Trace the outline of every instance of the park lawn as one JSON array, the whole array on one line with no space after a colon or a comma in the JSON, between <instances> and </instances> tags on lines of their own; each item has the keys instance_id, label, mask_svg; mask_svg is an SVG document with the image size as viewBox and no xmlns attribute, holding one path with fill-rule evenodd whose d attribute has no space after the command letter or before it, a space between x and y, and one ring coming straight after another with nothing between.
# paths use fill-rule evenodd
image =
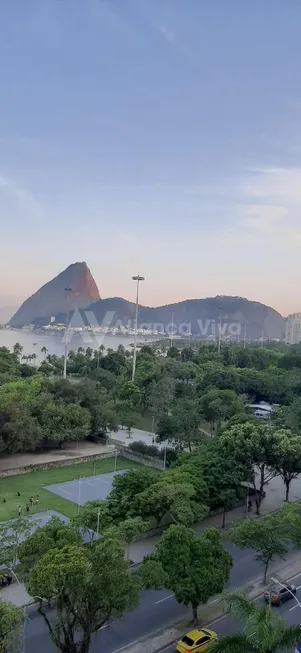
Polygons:
<instances>
[{"instance_id":1,"label":"park lawn","mask_svg":"<svg viewBox=\"0 0 301 653\"><path fill-rule=\"evenodd\" d=\"M20 504L22 508L22 516L26 515L25 507L32 495L35 499L38 494L39 499L39 503L30 508L30 514L34 514L40 512L50 510L55 510L70 518L76 515L77 511L76 505L69 501L59 497L43 488L46 486L73 480L79 478L108 473L114 471L115 458L111 457L72 465L51 468L47 470L35 470L25 474L14 476L0 478L0 522L4 522L17 517L18 507ZM139 464L122 458L118 458L117 463L117 470L137 468ZM19 498L17 492L20 492L21 496Z\"/></svg>"}]
</instances>

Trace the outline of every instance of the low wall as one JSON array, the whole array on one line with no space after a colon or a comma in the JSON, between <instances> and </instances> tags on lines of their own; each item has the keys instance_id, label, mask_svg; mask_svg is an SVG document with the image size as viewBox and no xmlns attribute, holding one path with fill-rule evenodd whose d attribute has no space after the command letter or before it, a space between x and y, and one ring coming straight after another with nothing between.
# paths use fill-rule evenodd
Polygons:
<instances>
[{"instance_id":1,"label":"low wall","mask_svg":"<svg viewBox=\"0 0 301 653\"><path fill-rule=\"evenodd\" d=\"M0 478L9 477L34 472L32 471L46 470L52 468L67 466L71 466L85 462L106 458L110 458L114 457L114 451L97 454L93 454L89 456L79 457L72 458L54 461L47 463L39 463L29 466L12 469L4 470L0 471Z\"/></svg>"},{"instance_id":2,"label":"low wall","mask_svg":"<svg viewBox=\"0 0 301 653\"><path fill-rule=\"evenodd\" d=\"M118 445L118 441L114 441L113 439L110 439L110 443L111 442L115 444L118 451L122 457L133 462L136 462L142 465L163 471L164 467L163 462L159 459L142 455L137 452L132 451L126 447L119 444Z\"/></svg>"}]
</instances>

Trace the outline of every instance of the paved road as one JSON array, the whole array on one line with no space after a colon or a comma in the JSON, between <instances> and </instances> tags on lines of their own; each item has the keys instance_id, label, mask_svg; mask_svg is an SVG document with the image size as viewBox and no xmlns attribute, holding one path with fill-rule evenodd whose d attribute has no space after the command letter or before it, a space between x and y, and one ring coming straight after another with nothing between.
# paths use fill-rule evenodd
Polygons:
<instances>
[{"instance_id":1,"label":"paved road","mask_svg":"<svg viewBox=\"0 0 301 653\"><path fill-rule=\"evenodd\" d=\"M171 593L164 591L149 591L144 593L139 607L132 613L127 614L117 623L103 629L96 637L91 648L91 653L99 653L100 648L108 653L118 653L125 646L144 636L162 627L167 626L189 614L187 608L178 605ZM236 549L230 542L227 547L235 560L230 579L229 587L234 588L245 584L249 581L259 577L262 573L261 565L256 561L254 551L246 549L242 550ZM29 618L26 623L24 649L23 653L53 653L54 649L49 639L47 630L42 619L37 613L35 609L30 609Z\"/></svg>"},{"instance_id":2,"label":"paved road","mask_svg":"<svg viewBox=\"0 0 301 653\"><path fill-rule=\"evenodd\" d=\"M301 610L297 603L292 599L279 608L275 607L276 615L282 615L290 625L299 624L301 620ZM223 616L210 624L210 627L220 636L226 636L241 629L241 625L237 622L227 616ZM291 579L286 580L293 580L294 584L297 584L297 595L300 602L301 599L301 574ZM164 653L175 653L175 644L164 648Z\"/></svg>"}]
</instances>

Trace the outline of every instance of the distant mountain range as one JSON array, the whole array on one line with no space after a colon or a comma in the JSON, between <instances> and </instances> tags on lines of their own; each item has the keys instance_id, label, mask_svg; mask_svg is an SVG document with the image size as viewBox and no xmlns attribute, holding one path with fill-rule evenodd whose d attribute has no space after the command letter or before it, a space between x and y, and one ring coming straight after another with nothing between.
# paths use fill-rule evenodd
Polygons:
<instances>
[{"instance_id":1,"label":"distant mountain range","mask_svg":"<svg viewBox=\"0 0 301 653\"><path fill-rule=\"evenodd\" d=\"M218 296L213 298L186 300L173 304L157 307L139 306L138 328L167 333L173 329L175 334L184 336L190 333L201 338L215 337L221 324L223 337L245 337L249 339L266 338L284 338L285 320L277 311L266 305L239 297ZM17 328L32 324L36 326L44 326L52 321L56 323L65 323L68 309L72 326L96 326L133 328L134 322L135 305L122 298L100 299L98 288L86 263L82 262L73 264L25 301L10 321L9 325Z\"/></svg>"}]
</instances>

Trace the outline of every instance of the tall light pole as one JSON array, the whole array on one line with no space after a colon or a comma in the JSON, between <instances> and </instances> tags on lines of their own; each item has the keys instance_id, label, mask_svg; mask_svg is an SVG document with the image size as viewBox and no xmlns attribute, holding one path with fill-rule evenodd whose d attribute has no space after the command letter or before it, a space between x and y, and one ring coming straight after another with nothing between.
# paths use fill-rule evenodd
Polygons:
<instances>
[{"instance_id":1,"label":"tall light pole","mask_svg":"<svg viewBox=\"0 0 301 653\"><path fill-rule=\"evenodd\" d=\"M135 377L136 362L137 348L137 340L138 318L138 309L139 303L138 305L139 295L139 283L146 279L138 274L139 275L137 275L132 277L132 280L136 281L137 283L136 301L135 314L135 321L134 342L133 362L132 371L132 381L134 381Z\"/></svg>"},{"instance_id":2,"label":"tall light pole","mask_svg":"<svg viewBox=\"0 0 301 653\"><path fill-rule=\"evenodd\" d=\"M65 340L64 361L64 366L63 377L66 378L67 376L67 365L68 345L69 324L69 293L73 290L70 288L65 288L65 292L67 293L67 302L66 321Z\"/></svg>"},{"instance_id":3,"label":"tall light pole","mask_svg":"<svg viewBox=\"0 0 301 653\"><path fill-rule=\"evenodd\" d=\"M220 353L221 349L221 340L222 322L222 308L220 308L219 311L219 319L218 336L218 353Z\"/></svg>"}]
</instances>

